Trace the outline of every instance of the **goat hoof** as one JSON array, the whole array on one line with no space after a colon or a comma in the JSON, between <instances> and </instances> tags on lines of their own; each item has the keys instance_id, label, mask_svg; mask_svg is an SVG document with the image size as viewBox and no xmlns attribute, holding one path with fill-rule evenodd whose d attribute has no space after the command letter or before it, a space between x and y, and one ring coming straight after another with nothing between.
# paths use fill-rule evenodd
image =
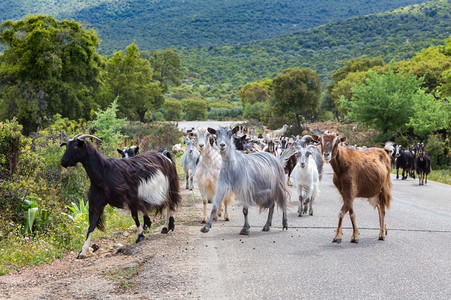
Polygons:
<instances>
[{"instance_id":1,"label":"goat hoof","mask_svg":"<svg viewBox=\"0 0 451 300\"><path fill-rule=\"evenodd\" d=\"M298 217L302 217L302 213L298 212Z\"/></svg>"},{"instance_id":2,"label":"goat hoof","mask_svg":"<svg viewBox=\"0 0 451 300\"><path fill-rule=\"evenodd\" d=\"M207 226L205 226L201 228L201 232L206 233L208 233L210 230L211 229Z\"/></svg>"},{"instance_id":3,"label":"goat hoof","mask_svg":"<svg viewBox=\"0 0 451 300\"><path fill-rule=\"evenodd\" d=\"M242 229L239 234L242 235L249 235L250 231L249 229Z\"/></svg>"},{"instance_id":4,"label":"goat hoof","mask_svg":"<svg viewBox=\"0 0 451 300\"><path fill-rule=\"evenodd\" d=\"M77 257L77 259L84 259L88 257L85 255L85 254L79 253Z\"/></svg>"},{"instance_id":5,"label":"goat hoof","mask_svg":"<svg viewBox=\"0 0 451 300\"><path fill-rule=\"evenodd\" d=\"M385 237L379 237L379 241L380 240L384 241L385 239Z\"/></svg>"},{"instance_id":6,"label":"goat hoof","mask_svg":"<svg viewBox=\"0 0 451 300\"><path fill-rule=\"evenodd\" d=\"M270 227L269 226L265 226L262 228L263 229L261 230L266 232L270 230Z\"/></svg>"},{"instance_id":7,"label":"goat hoof","mask_svg":"<svg viewBox=\"0 0 451 300\"><path fill-rule=\"evenodd\" d=\"M93 252L97 252L95 251L99 250L100 247L96 244L93 244L92 246Z\"/></svg>"},{"instance_id":8,"label":"goat hoof","mask_svg":"<svg viewBox=\"0 0 451 300\"><path fill-rule=\"evenodd\" d=\"M341 238L337 238L333 239L332 243L336 243L339 244L343 241L342 240Z\"/></svg>"},{"instance_id":9,"label":"goat hoof","mask_svg":"<svg viewBox=\"0 0 451 300\"><path fill-rule=\"evenodd\" d=\"M230 221L230 220L227 216L226 218L225 216L224 221Z\"/></svg>"},{"instance_id":10,"label":"goat hoof","mask_svg":"<svg viewBox=\"0 0 451 300\"><path fill-rule=\"evenodd\" d=\"M164 227L163 227L161 231L162 234L167 234L168 232L168 228Z\"/></svg>"},{"instance_id":11,"label":"goat hoof","mask_svg":"<svg viewBox=\"0 0 451 300\"><path fill-rule=\"evenodd\" d=\"M359 240L360 239L351 239L351 241L349 242L353 243L358 244Z\"/></svg>"},{"instance_id":12,"label":"goat hoof","mask_svg":"<svg viewBox=\"0 0 451 300\"><path fill-rule=\"evenodd\" d=\"M201 223L204 224L206 223L206 220L202 220Z\"/></svg>"},{"instance_id":13,"label":"goat hoof","mask_svg":"<svg viewBox=\"0 0 451 300\"><path fill-rule=\"evenodd\" d=\"M144 236L141 232L141 234L139 234L136 240L136 244L137 243L141 242L144 238Z\"/></svg>"}]
</instances>

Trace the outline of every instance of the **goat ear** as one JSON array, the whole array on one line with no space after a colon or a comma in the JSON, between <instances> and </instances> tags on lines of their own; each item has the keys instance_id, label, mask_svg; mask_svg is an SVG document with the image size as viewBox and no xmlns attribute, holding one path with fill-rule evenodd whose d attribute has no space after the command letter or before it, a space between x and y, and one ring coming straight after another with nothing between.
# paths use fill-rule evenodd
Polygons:
<instances>
[{"instance_id":1,"label":"goat ear","mask_svg":"<svg viewBox=\"0 0 451 300\"><path fill-rule=\"evenodd\" d=\"M208 127L207 130L210 134L216 135L216 130L212 128Z\"/></svg>"},{"instance_id":2,"label":"goat ear","mask_svg":"<svg viewBox=\"0 0 451 300\"><path fill-rule=\"evenodd\" d=\"M339 139L341 141L339 142L344 142L348 139L344 136Z\"/></svg>"},{"instance_id":3,"label":"goat ear","mask_svg":"<svg viewBox=\"0 0 451 300\"><path fill-rule=\"evenodd\" d=\"M136 155L137 154L139 150L139 146L136 146L135 151Z\"/></svg>"},{"instance_id":4,"label":"goat ear","mask_svg":"<svg viewBox=\"0 0 451 300\"><path fill-rule=\"evenodd\" d=\"M122 155L123 153L123 151L119 149L117 149L117 152Z\"/></svg>"},{"instance_id":5,"label":"goat ear","mask_svg":"<svg viewBox=\"0 0 451 300\"><path fill-rule=\"evenodd\" d=\"M64 142L60 144L60 147L68 145L66 144L68 143Z\"/></svg>"},{"instance_id":6,"label":"goat ear","mask_svg":"<svg viewBox=\"0 0 451 300\"><path fill-rule=\"evenodd\" d=\"M234 134L238 132L239 130L239 126L237 126L232 129L232 134Z\"/></svg>"}]
</instances>

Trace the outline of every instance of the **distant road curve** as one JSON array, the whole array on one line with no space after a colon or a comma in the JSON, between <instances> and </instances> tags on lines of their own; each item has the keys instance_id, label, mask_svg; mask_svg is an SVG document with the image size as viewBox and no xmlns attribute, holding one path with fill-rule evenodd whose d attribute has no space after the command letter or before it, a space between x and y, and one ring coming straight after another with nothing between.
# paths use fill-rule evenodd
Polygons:
<instances>
[{"instance_id":1,"label":"distant road curve","mask_svg":"<svg viewBox=\"0 0 451 300\"><path fill-rule=\"evenodd\" d=\"M179 121L178 124L178 128L183 131L185 131L189 129L200 127L208 127L217 128L220 126L229 126L237 123L241 123L241 121L219 121L212 120L208 121Z\"/></svg>"}]
</instances>

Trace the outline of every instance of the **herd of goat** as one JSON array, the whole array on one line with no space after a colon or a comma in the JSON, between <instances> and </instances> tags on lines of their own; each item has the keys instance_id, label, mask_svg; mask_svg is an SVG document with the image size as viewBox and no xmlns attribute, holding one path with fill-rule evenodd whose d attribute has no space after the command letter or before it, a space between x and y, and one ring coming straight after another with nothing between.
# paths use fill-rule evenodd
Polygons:
<instances>
[{"instance_id":1,"label":"herd of goat","mask_svg":"<svg viewBox=\"0 0 451 300\"><path fill-rule=\"evenodd\" d=\"M257 206L262 210L268 209L268 217L262 231L269 231L272 224L273 213L276 204L282 212L282 229L288 229L287 208L291 198L288 186L294 186L299 200L298 216L305 214L313 215L313 204L318 195L324 162L331 164L333 171L333 182L343 199L333 243L342 242L342 225L344 216L349 213L353 231L350 242L358 244L359 236L353 204L355 197L367 198L370 204L378 210L380 227L379 240L384 240L387 233L385 222L385 210L390 207L392 183L390 177L392 166L396 166L397 180L399 168L403 169L402 179L418 174L420 185L427 184L427 176L431 170L431 161L421 142L413 149L406 150L392 142L387 142L383 148L371 148L359 149L345 145L346 138L338 134L325 132L320 136L314 134L300 137L283 138L287 129L286 125L281 129L260 137L247 136L238 127L200 128L190 131L184 138L186 148L182 157L182 167L186 177L186 189L194 189L193 178L197 179L198 187L203 203L202 232L209 232L213 222L224 213L224 220L229 221L228 207L235 199L242 204L244 221L240 234L249 235L248 210L249 206ZM85 169L91 184L88 192L89 206L89 226L85 242L77 258L86 258L94 228L104 229L103 212L106 205L129 210L137 228L137 243L144 238L144 231L152 225L148 214L153 211L160 213L166 208L166 219L161 233L167 233L175 228L174 212L181 203L180 185L175 163L170 152L164 149L138 154L139 148L135 146L118 151L123 158L106 158L85 138L91 138L100 142L96 136L79 134L60 146L67 146L60 163L65 168L81 163ZM213 204L210 216L207 216L207 203ZM143 225L139 220L140 213L143 217Z\"/></svg>"}]
</instances>

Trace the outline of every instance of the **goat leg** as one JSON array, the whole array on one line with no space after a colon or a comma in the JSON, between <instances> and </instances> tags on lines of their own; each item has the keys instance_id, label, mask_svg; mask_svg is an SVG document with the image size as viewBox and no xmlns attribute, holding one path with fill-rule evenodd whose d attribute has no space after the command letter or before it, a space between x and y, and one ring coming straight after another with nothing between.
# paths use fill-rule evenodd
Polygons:
<instances>
[{"instance_id":1,"label":"goat leg","mask_svg":"<svg viewBox=\"0 0 451 300\"><path fill-rule=\"evenodd\" d=\"M249 235L250 230L250 226L248 222L248 207L243 207L243 211L244 219L245 222L241 231L240 230L240 235Z\"/></svg>"},{"instance_id":2,"label":"goat leg","mask_svg":"<svg viewBox=\"0 0 451 300\"><path fill-rule=\"evenodd\" d=\"M186 189L189 189L189 174L186 174Z\"/></svg>"},{"instance_id":3,"label":"goat leg","mask_svg":"<svg viewBox=\"0 0 451 300\"><path fill-rule=\"evenodd\" d=\"M213 207L209 218L206 224L201 228L201 232L205 233L209 232L210 229L212 225L213 220L215 216L219 206L222 202L228 192L228 188L229 187L225 186L218 185L217 188L215 195L212 202L213 202Z\"/></svg>"},{"instance_id":4,"label":"goat leg","mask_svg":"<svg viewBox=\"0 0 451 300\"><path fill-rule=\"evenodd\" d=\"M298 217L302 217L303 211L303 202L302 191L301 194L299 197L298 215Z\"/></svg>"},{"instance_id":5,"label":"goat leg","mask_svg":"<svg viewBox=\"0 0 451 300\"><path fill-rule=\"evenodd\" d=\"M349 210L349 214L353 229L353 233L351 237L351 243L358 243L359 241L359 232L356 223L356 216L352 208L350 209Z\"/></svg>"},{"instance_id":6,"label":"goat leg","mask_svg":"<svg viewBox=\"0 0 451 300\"><path fill-rule=\"evenodd\" d=\"M77 257L77 259L83 259L87 257L87 253L89 249L90 241L92 237L93 233L94 230L100 220L101 216L101 214L95 213L91 210L90 209L89 215L89 219L90 223L87 234L87 237L81 251L80 252ZM102 210L103 212L103 208L102 206Z\"/></svg>"},{"instance_id":7,"label":"goat leg","mask_svg":"<svg viewBox=\"0 0 451 300\"><path fill-rule=\"evenodd\" d=\"M342 229L342 225L343 219L348 210L345 207L345 205L343 205L339 214L339 220L338 225L336 230L335 235L332 242L335 243L341 243L342 239L342 234L343 236Z\"/></svg>"},{"instance_id":8,"label":"goat leg","mask_svg":"<svg viewBox=\"0 0 451 300\"><path fill-rule=\"evenodd\" d=\"M137 211L136 210L132 210L131 213L137 227L137 235L136 244L144 239L143 228L142 224L140 224Z\"/></svg>"},{"instance_id":9,"label":"goat leg","mask_svg":"<svg viewBox=\"0 0 451 300\"><path fill-rule=\"evenodd\" d=\"M151 228L151 221L148 215L145 214L143 217L144 226L143 227L143 231L146 231Z\"/></svg>"},{"instance_id":10,"label":"goat leg","mask_svg":"<svg viewBox=\"0 0 451 300\"><path fill-rule=\"evenodd\" d=\"M272 224L272 221L274 209L275 204L273 204L272 207L269 208L268 216L267 221L262 230L263 231L269 231Z\"/></svg>"},{"instance_id":11,"label":"goat leg","mask_svg":"<svg viewBox=\"0 0 451 300\"><path fill-rule=\"evenodd\" d=\"M162 234L166 234L170 231L174 231L175 227L175 220L173 216L173 212L168 208L167 207L167 212L166 216L165 223L161 231Z\"/></svg>"},{"instance_id":12,"label":"goat leg","mask_svg":"<svg viewBox=\"0 0 451 300\"><path fill-rule=\"evenodd\" d=\"M385 207L382 205L377 205L377 208L379 216L380 227L379 240L385 240L385 237L387 233L386 225L384 219L385 221Z\"/></svg>"}]
</instances>

